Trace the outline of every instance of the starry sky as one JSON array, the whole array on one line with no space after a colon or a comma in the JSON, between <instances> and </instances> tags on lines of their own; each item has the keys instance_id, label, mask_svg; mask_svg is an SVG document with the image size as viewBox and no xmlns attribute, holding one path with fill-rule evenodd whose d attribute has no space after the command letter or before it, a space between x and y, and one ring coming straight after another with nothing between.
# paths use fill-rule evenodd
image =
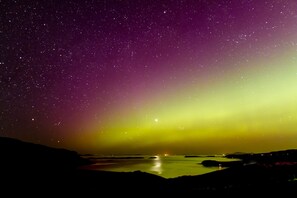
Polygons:
<instances>
[{"instance_id":1,"label":"starry sky","mask_svg":"<svg viewBox=\"0 0 297 198\"><path fill-rule=\"evenodd\" d=\"M131 153L141 153L204 154L234 152L263 152L297 147L297 4L296 0L152 0L71 0L65 1L51 0L29 1L11 0L0 0L0 135L52 146L71 149L84 153L118 154Z\"/></svg>"}]
</instances>

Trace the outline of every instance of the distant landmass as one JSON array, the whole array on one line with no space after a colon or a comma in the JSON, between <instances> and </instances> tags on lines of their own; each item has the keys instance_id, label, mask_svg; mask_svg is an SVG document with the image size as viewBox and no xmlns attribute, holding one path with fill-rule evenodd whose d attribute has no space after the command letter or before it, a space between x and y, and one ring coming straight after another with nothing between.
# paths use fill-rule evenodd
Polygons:
<instances>
[{"instance_id":1,"label":"distant landmass","mask_svg":"<svg viewBox=\"0 0 297 198\"><path fill-rule=\"evenodd\" d=\"M127 196L158 196L162 195L167 196L185 196L189 195L194 196L199 196L204 194L211 195L235 195L239 196L244 195L254 196L262 194L280 193L283 195L291 195L297 192L297 150L276 151L276 152L253 154L229 154L225 157L241 159L237 162L227 162L224 165L229 168L202 175L192 176L184 176L175 178L167 179L151 174L138 171L132 172L114 172L87 170L80 169L80 167L91 163L90 161L82 157L76 152L63 149L58 149L36 144L29 143L9 138L0 137L0 173L1 177L0 181L2 194L8 193L9 197L17 195L35 197L51 196L55 197L66 196L80 196L85 197L109 195L110 196L116 195ZM209 162L204 162L204 165L218 165L226 162L218 162L209 159Z\"/></svg>"},{"instance_id":2,"label":"distant landmass","mask_svg":"<svg viewBox=\"0 0 297 198\"><path fill-rule=\"evenodd\" d=\"M226 157L229 158L234 158L243 160L245 162L251 162L253 161L259 163L276 163L285 162L292 163L297 162L297 149L290 149L288 150L278 151L263 153L241 153L227 154Z\"/></svg>"},{"instance_id":3,"label":"distant landmass","mask_svg":"<svg viewBox=\"0 0 297 198\"><path fill-rule=\"evenodd\" d=\"M255 164L263 166L267 165L268 166L292 165L297 165L297 150L295 149L289 149L291 150L278 151L263 153L239 153L229 154L225 155L226 158L239 159L239 161L231 161L225 162L227 161L206 160L202 162L202 165L208 167L219 166L224 167L228 167L241 166Z\"/></svg>"}]
</instances>

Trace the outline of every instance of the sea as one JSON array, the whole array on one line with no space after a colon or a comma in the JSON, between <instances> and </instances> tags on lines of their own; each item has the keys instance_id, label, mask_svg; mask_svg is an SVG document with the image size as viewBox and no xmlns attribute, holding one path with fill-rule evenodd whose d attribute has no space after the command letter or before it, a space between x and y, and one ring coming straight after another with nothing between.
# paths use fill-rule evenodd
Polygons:
<instances>
[{"instance_id":1,"label":"sea","mask_svg":"<svg viewBox=\"0 0 297 198\"><path fill-rule=\"evenodd\" d=\"M173 178L183 176L187 176L200 175L205 174L210 172L222 170L223 168L219 166L217 167L205 167L200 163L205 160L228 161L233 161L236 159L230 159L225 157L221 155L209 156L195 156L173 155L159 155L153 156L149 155L123 156L83 156L91 160L95 163L84 167L84 169L88 169L105 171L122 172L129 172L140 171L158 175L165 178Z\"/></svg>"}]
</instances>

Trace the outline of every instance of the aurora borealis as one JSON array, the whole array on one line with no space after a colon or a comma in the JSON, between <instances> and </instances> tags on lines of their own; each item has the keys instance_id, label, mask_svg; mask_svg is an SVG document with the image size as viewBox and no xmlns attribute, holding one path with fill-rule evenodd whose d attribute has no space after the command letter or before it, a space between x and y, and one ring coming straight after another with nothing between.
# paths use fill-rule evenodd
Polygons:
<instances>
[{"instance_id":1,"label":"aurora borealis","mask_svg":"<svg viewBox=\"0 0 297 198\"><path fill-rule=\"evenodd\" d=\"M220 1L196 0L141 1L143 0L67 1L45 0L39 1L0 1L1 16L0 27L0 136L7 136L49 145L74 149L83 153L121 154L126 153L163 153L182 154L189 153L206 154L232 152L260 152L292 148L297 148L297 4L296 0L276 1L242 0L224 0Z\"/></svg>"}]
</instances>

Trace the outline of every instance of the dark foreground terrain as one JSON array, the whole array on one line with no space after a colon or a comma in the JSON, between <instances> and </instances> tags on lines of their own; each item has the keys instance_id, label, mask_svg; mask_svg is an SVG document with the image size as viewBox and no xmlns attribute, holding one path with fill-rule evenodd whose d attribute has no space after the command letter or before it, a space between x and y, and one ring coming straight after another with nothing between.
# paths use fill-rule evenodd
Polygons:
<instances>
[{"instance_id":1,"label":"dark foreground terrain","mask_svg":"<svg viewBox=\"0 0 297 198\"><path fill-rule=\"evenodd\" d=\"M130 173L120 173L99 171L83 170L78 168L91 162L82 158L75 152L62 149L57 149L35 144L27 143L17 140L9 138L0 138L0 195L6 195L1 197L27 196L34 197L107 197L117 195L123 197L149 197L172 196L179 195L182 197L192 196L197 197L202 197L205 195L231 195L239 197L266 195L294 196L297 190L297 150L292 150L261 154L235 154L226 157L238 158L243 161L242 165L231 166L227 169L198 176L187 176L170 179L166 179L158 176L138 171Z\"/></svg>"}]
</instances>

